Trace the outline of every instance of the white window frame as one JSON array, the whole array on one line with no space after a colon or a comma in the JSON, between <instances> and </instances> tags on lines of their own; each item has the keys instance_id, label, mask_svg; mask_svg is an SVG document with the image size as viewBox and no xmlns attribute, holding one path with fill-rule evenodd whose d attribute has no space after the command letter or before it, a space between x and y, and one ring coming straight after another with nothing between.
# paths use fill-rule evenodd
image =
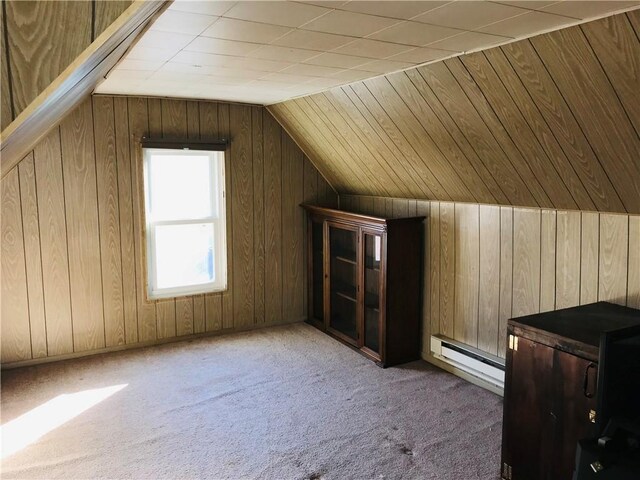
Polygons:
<instances>
[{"instance_id":1,"label":"white window frame","mask_svg":"<svg viewBox=\"0 0 640 480\"><path fill-rule=\"evenodd\" d=\"M147 298L151 300L184 296L223 291L227 290L226 206L225 181L225 152L214 150L164 148L148 147L143 147L144 196L146 233L147 283ZM177 220L157 220L153 218L151 201L150 162L151 156L197 155L199 156L208 155L210 164L211 216L191 218L184 218ZM170 225L184 225L210 223L213 227L214 243L213 260L216 279L212 282L167 288L157 288L156 233L156 227Z\"/></svg>"}]
</instances>

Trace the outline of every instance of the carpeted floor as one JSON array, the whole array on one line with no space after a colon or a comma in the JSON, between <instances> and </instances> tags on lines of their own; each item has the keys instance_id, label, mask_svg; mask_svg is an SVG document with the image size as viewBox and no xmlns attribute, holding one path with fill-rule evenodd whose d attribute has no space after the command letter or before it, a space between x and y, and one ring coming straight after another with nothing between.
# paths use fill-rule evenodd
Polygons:
<instances>
[{"instance_id":1,"label":"carpeted floor","mask_svg":"<svg viewBox=\"0 0 640 480\"><path fill-rule=\"evenodd\" d=\"M22 423L30 419L36 426L52 430L2 461L2 478L85 478L340 479L412 479L465 480L498 478L502 398L420 361L385 370L308 325L298 324L148 348L4 372L2 378L3 456L16 447L15 436L26 436ZM66 401L68 421L56 427L53 419L65 418L46 409L63 409Z\"/></svg>"}]
</instances>

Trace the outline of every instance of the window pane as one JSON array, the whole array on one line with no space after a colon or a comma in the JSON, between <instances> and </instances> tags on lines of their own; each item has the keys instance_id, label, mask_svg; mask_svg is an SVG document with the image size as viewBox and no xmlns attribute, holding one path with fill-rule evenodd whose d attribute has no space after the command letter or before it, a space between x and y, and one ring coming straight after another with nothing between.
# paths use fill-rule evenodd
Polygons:
<instances>
[{"instance_id":1,"label":"window pane","mask_svg":"<svg viewBox=\"0 0 640 480\"><path fill-rule=\"evenodd\" d=\"M156 273L157 279L156 288L160 289L203 284L215 281L214 260L214 228L211 223L199 224L160 226L156 227Z\"/></svg>"},{"instance_id":2,"label":"window pane","mask_svg":"<svg viewBox=\"0 0 640 480\"><path fill-rule=\"evenodd\" d=\"M180 153L175 155L159 154L151 153L148 166L149 170L150 192L150 210L153 221L203 218L211 216L211 176L209 155L194 153Z\"/></svg>"}]
</instances>

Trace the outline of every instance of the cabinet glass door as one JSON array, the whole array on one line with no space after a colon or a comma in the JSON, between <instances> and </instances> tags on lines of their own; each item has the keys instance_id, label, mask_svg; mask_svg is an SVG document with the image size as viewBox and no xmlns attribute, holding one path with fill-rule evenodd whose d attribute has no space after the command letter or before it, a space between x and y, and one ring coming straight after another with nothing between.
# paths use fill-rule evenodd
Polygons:
<instances>
[{"instance_id":1,"label":"cabinet glass door","mask_svg":"<svg viewBox=\"0 0 640 480\"><path fill-rule=\"evenodd\" d=\"M364 274L364 333L363 346L375 353L380 355L381 318L380 287L382 283L381 276L382 248L382 239L381 235L371 233L363 232Z\"/></svg>"},{"instance_id":2,"label":"cabinet glass door","mask_svg":"<svg viewBox=\"0 0 640 480\"><path fill-rule=\"evenodd\" d=\"M311 298L309 303L310 311L310 318L317 322L324 322L324 266L323 243L323 230L324 226L322 221L310 220L311 236L310 248L311 252Z\"/></svg>"},{"instance_id":3,"label":"cabinet glass door","mask_svg":"<svg viewBox=\"0 0 640 480\"><path fill-rule=\"evenodd\" d=\"M356 344L358 339L357 316L357 230L338 226L334 224L329 224L330 271L329 275L330 293L330 303L329 328L346 341Z\"/></svg>"}]
</instances>

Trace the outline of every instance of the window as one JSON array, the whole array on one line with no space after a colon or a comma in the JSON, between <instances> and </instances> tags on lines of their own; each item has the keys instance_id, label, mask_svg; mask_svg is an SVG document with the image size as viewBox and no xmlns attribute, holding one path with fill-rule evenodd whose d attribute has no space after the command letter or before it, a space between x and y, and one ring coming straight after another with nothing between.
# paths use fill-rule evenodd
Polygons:
<instances>
[{"instance_id":1,"label":"window","mask_svg":"<svg viewBox=\"0 0 640 480\"><path fill-rule=\"evenodd\" d=\"M225 198L224 191L224 151L159 148L143 148L147 253L148 296L153 299L225 290L227 286Z\"/></svg>"}]
</instances>

